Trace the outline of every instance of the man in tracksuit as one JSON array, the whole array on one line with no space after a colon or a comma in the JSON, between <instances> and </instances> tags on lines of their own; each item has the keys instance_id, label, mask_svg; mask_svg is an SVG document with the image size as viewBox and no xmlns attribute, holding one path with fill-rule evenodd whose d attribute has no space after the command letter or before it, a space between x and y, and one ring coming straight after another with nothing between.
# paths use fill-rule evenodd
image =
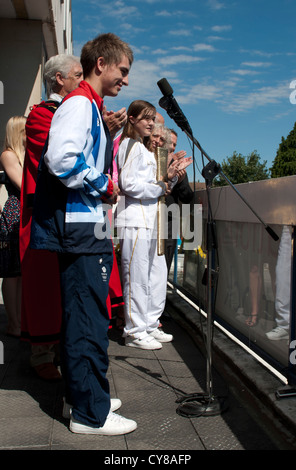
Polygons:
<instances>
[{"instance_id":1,"label":"man in tracksuit","mask_svg":"<svg viewBox=\"0 0 296 470\"><path fill-rule=\"evenodd\" d=\"M36 188L31 237L31 248L52 250L58 253L60 269L63 318L61 345L63 373L66 385L66 401L71 407L70 431L80 433L111 435L122 434L133 431L137 424L110 411L109 385L106 376L108 365L108 334L109 318L106 303L109 281L113 260L112 241L104 233L108 233L108 220L104 204L115 204L119 189L108 174L112 165L112 143L108 129L102 118L104 96L117 96L123 85L128 86L128 75L133 59L131 48L112 33L101 35L85 44L80 55L84 78L78 88L68 95L53 117L49 135L48 148L41 164Z\"/></svg>"}]
</instances>

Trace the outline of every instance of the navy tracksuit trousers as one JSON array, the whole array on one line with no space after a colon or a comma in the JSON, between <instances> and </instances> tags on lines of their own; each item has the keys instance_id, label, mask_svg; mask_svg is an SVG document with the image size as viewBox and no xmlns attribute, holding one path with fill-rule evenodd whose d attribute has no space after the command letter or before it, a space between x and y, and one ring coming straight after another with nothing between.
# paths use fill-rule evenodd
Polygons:
<instances>
[{"instance_id":1,"label":"navy tracksuit trousers","mask_svg":"<svg viewBox=\"0 0 296 470\"><path fill-rule=\"evenodd\" d=\"M99 255L95 254L85 255L64 253L59 255L63 317L62 324L61 347L62 372L66 385L66 402L72 405L72 416L82 423L99 428L104 424L110 408L109 384L106 375L108 367L108 330L110 321L106 304L108 293L109 282L113 261L113 253Z\"/></svg>"}]
</instances>

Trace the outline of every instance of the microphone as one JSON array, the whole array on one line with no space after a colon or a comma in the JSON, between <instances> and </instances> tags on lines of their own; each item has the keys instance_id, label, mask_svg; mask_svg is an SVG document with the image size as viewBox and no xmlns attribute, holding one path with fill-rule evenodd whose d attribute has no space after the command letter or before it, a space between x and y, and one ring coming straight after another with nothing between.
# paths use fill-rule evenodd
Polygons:
<instances>
[{"instance_id":1,"label":"microphone","mask_svg":"<svg viewBox=\"0 0 296 470\"><path fill-rule=\"evenodd\" d=\"M192 131L190 126L184 114L180 108L177 102L173 96L173 89L165 78L163 78L157 82L158 87L164 96L159 100L159 106L166 110L168 114L176 123L182 130L187 132L192 136Z\"/></svg>"}]
</instances>

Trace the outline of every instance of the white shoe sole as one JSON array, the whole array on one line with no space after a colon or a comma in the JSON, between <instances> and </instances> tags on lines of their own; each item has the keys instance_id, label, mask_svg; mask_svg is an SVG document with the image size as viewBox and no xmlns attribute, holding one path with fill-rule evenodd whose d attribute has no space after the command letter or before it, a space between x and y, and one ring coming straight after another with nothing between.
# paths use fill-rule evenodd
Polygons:
<instances>
[{"instance_id":1,"label":"white shoe sole","mask_svg":"<svg viewBox=\"0 0 296 470\"><path fill-rule=\"evenodd\" d=\"M289 336L288 334L280 336L272 335L269 336L267 332L266 334L267 338L272 341L285 340L286 340L290 337Z\"/></svg>"},{"instance_id":2,"label":"white shoe sole","mask_svg":"<svg viewBox=\"0 0 296 470\"><path fill-rule=\"evenodd\" d=\"M116 398L111 398L110 401L110 412L114 412L119 409L122 405L122 403L120 399ZM71 415L71 411L72 407L64 401L64 403L62 415L64 419L70 419Z\"/></svg>"},{"instance_id":3,"label":"white shoe sole","mask_svg":"<svg viewBox=\"0 0 296 470\"><path fill-rule=\"evenodd\" d=\"M172 342L173 340L173 335L165 333L161 334L158 330L156 330L149 334L154 338L154 339L160 343L165 343Z\"/></svg>"},{"instance_id":4,"label":"white shoe sole","mask_svg":"<svg viewBox=\"0 0 296 470\"><path fill-rule=\"evenodd\" d=\"M144 342L140 340L134 339L135 340L130 340L126 338L125 343L126 346L130 347L137 348L145 350L157 350L162 348L162 344L158 341L156 340L152 340L148 342Z\"/></svg>"},{"instance_id":5,"label":"white shoe sole","mask_svg":"<svg viewBox=\"0 0 296 470\"><path fill-rule=\"evenodd\" d=\"M116 435L120 435L129 433L133 431L137 428L137 423L134 421L123 417L114 413L109 413L105 423L102 427L94 427L83 424L77 421L72 417L70 421L70 428L71 432L81 434L110 435L108 436Z\"/></svg>"}]
</instances>

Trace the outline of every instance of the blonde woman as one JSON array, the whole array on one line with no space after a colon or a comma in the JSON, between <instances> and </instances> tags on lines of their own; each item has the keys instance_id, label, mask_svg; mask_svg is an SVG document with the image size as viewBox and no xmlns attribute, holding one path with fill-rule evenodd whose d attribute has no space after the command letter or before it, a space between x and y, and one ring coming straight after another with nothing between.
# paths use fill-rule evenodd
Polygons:
<instances>
[{"instance_id":1,"label":"blonde woman","mask_svg":"<svg viewBox=\"0 0 296 470\"><path fill-rule=\"evenodd\" d=\"M6 127L5 146L0 158L0 169L5 171L7 178L6 189L8 194L8 198L3 209L0 223L1 229L15 234L17 239L19 233L20 211L20 192L22 180L23 165L25 150L25 139L26 141L25 128L26 118L21 116L16 116L9 119ZM20 336L21 277L19 256L11 262L13 270L7 274L7 276L3 275L2 290L3 299L5 308L8 318L7 334L16 337Z\"/></svg>"}]
</instances>

